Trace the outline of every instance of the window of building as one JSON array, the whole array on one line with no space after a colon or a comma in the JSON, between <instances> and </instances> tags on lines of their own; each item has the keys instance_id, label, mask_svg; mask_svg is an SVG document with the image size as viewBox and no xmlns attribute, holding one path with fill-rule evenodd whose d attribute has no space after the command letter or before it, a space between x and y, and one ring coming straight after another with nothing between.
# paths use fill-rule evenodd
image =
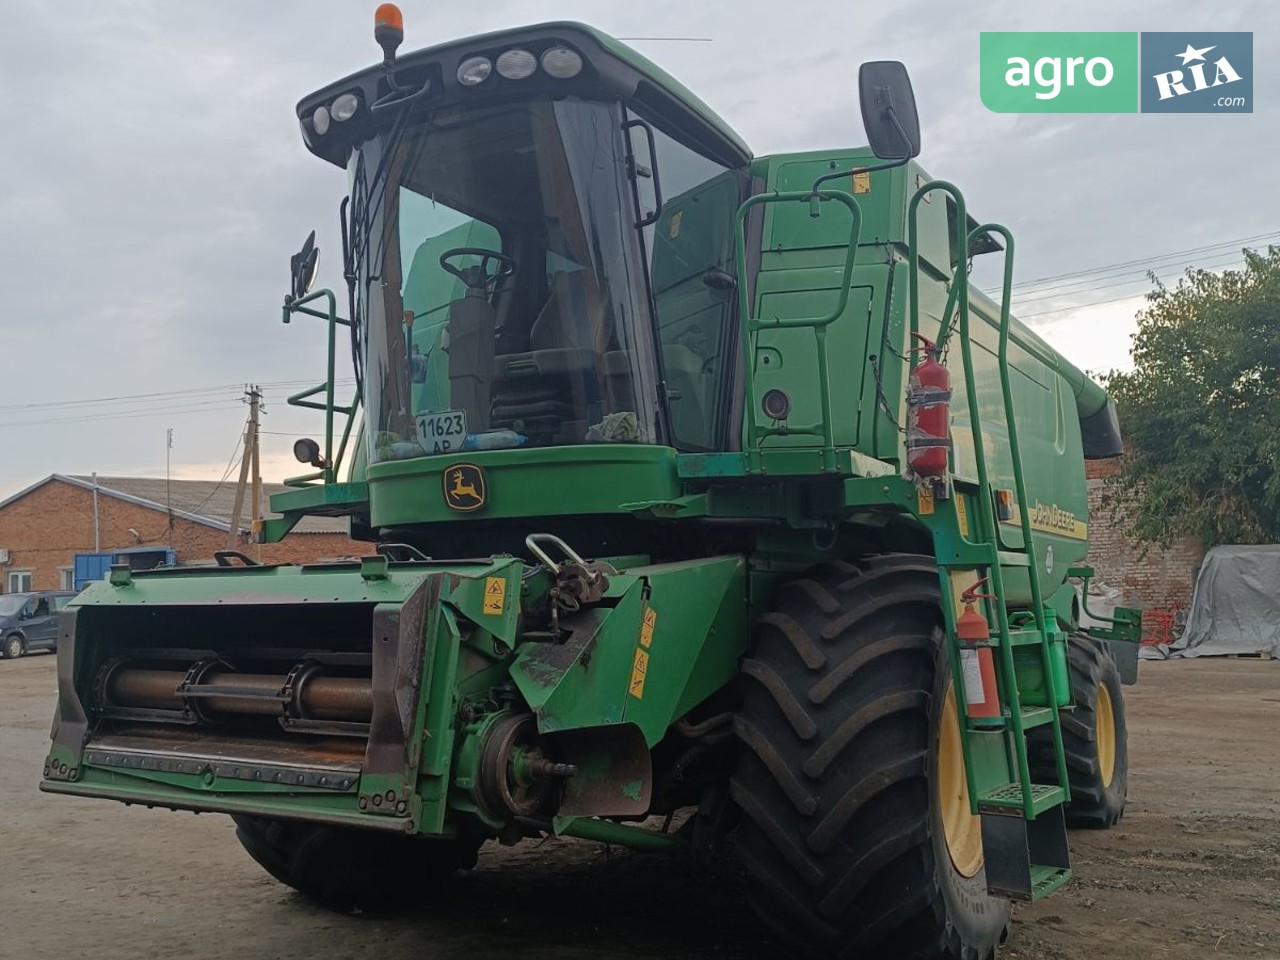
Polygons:
<instances>
[{"instance_id":1,"label":"window of building","mask_svg":"<svg viewBox=\"0 0 1280 960\"><path fill-rule=\"evenodd\" d=\"M60 589L69 591L74 589L74 571L72 567L59 567Z\"/></svg>"},{"instance_id":2,"label":"window of building","mask_svg":"<svg viewBox=\"0 0 1280 960\"><path fill-rule=\"evenodd\" d=\"M7 588L7 593L24 593L32 591L32 571L26 570L15 570L8 573Z\"/></svg>"}]
</instances>

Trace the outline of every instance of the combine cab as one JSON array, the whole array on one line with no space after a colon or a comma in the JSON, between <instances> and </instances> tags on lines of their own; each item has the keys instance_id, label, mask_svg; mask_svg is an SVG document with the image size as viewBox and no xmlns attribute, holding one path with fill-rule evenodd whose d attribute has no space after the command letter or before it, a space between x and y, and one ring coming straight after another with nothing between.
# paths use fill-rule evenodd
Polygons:
<instances>
[{"instance_id":1,"label":"combine cab","mask_svg":"<svg viewBox=\"0 0 1280 960\"><path fill-rule=\"evenodd\" d=\"M740 856L760 918L790 950L807 957L989 958L1006 932L1010 901L1046 896L1069 878L1066 824L1111 825L1125 805L1124 711L1112 645L1137 640L1138 618L1125 610L1091 637L1081 630L1075 579L1088 579L1085 459L1121 453L1114 412L1104 392L1008 314L1014 239L1004 228L971 219L959 190L921 170L914 97L901 64L864 64L859 79L868 147L758 158L703 102L633 50L581 24L555 23L481 36L398 57L399 12L386 5L377 14L385 61L304 98L296 111L308 149L347 171L351 195L342 203L346 297L314 289L315 246L295 255L283 319L316 318L328 325L329 377L290 400L325 412L325 435L295 447L314 472L291 480L260 536L279 541L303 515L345 516L369 553L356 563L265 567L224 555L222 567L113 572L74 601L60 622L58 712L42 790L234 816L245 849L279 880L339 909L409 901L473 862L481 844L567 834L646 850ZM969 288L967 265L975 255L1004 256L1004 297L996 304ZM335 354L349 336L358 383L354 399L335 397Z\"/></svg>"}]
</instances>

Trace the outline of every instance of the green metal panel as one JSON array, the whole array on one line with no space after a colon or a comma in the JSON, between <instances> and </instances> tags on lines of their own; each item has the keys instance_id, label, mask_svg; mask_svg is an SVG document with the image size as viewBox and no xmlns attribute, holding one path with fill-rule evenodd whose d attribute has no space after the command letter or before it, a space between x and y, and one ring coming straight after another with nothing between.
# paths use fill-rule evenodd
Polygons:
<instances>
[{"instance_id":1,"label":"green metal panel","mask_svg":"<svg viewBox=\"0 0 1280 960\"><path fill-rule=\"evenodd\" d=\"M462 453L380 463L367 468L371 521L376 526L500 518L628 512L623 505L644 501L676 499L681 492L675 469L675 451L661 446L610 444ZM448 508L443 495L444 474L450 465L460 462L473 463L487 470L488 503L483 509L463 515Z\"/></svg>"},{"instance_id":2,"label":"green metal panel","mask_svg":"<svg viewBox=\"0 0 1280 960\"><path fill-rule=\"evenodd\" d=\"M618 597L611 607L593 609L565 622L574 625L574 634L564 643L529 643L522 646L510 668L512 679L538 717L539 729L546 733L627 722L638 726L651 746L663 737L673 721L734 678L746 640L746 565L742 557L735 556L634 568L612 580L610 593Z\"/></svg>"}]
</instances>

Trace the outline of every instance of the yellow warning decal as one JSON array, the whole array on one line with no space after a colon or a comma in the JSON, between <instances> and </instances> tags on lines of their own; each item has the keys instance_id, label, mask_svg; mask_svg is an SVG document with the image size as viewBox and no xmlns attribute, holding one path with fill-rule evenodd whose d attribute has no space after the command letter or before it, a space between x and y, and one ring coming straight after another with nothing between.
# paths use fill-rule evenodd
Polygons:
<instances>
[{"instance_id":1,"label":"yellow warning decal","mask_svg":"<svg viewBox=\"0 0 1280 960\"><path fill-rule=\"evenodd\" d=\"M483 613L487 615L503 615L505 603L506 579L501 577L488 577L486 580L483 607Z\"/></svg>"},{"instance_id":2,"label":"yellow warning decal","mask_svg":"<svg viewBox=\"0 0 1280 960\"><path fill-rule=\"evenodd\" d=\"M639 639L640 644L645 648L650 647L656 622L656 611L650 607L646 607L643 616Z\"/></svg>"},{"instance_id":3,"label":"yellow warning decal","mask_svg":"<svg viewBox=\"0 0 1280 960\"><path fill-rule=\"evenodd\" d=\"M969 527L967 517L967 510L965 496L957 494L955 498L955 506L960 533L967 538L969 535Z\"/></svg>"},{"instance_id":4,"label":"yellow warning decal","mask_svg":"<svg viewBox=\"0 0 1280 960\"><path fill-rule=\"evenodd\" d=\"M854 173L853 178L853 193L856 195L869 193L871 189L871 176L869 171L859 171Z\"/></svg>"},{"instance_id":5,"label":"yellow warning decal","mask_svg":"<svg viewBox=\"0 0 1280 960\"><path fill-rule=\"evenodd\" d=\"M918 490L918 515L929 515L933 514L935 509L934 496L932 489L927 487L920 487Z\"/></svg>"},{"instance_id":6,"label":"yellow warning decal","mask_svg":"<svg viewBox=\"0 0 1280 960\"><path fill-rule=\"evenodd\" d=\"M643 648L636 648L633 663L633 669L629 685L629 695L642 700L649 656Z\"/></svg>"}]
</instances>

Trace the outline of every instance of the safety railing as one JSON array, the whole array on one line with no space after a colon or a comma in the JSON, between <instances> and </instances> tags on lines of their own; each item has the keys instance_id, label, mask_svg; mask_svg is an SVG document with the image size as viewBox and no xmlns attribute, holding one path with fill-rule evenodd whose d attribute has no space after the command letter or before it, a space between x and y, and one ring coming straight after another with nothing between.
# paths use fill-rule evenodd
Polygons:
<instances>
[{"instance_id":1,"label":"safety railing","mask_svg":"<svg viewBox=\"0 0 1280 960\"><path fill-rule=\"evenodd\" d=\"M325 320L328 326L327 347L327 378L325 382L287 397L286 402L292 406L320 410L325 413L325 430L322 466L315 472L285 479L285 485L300 487L312 485L318 481L326 484L335 482L347 447L360 402L358 390L349 405L341 406L336 404L335 392L337 329L339 325L350 327L350 321L337 316L335 296L331 290L321 289L296 299L286 300L283 310L283 323L290 323L293 314L300 314ZM334 444L334 414L341 414L347 417L335 457ZM326 305L325 311L307 305L322 299ZM312 399L320 394L324 395L323 403Z\"/></svg>"},{"instance_id":2,"label":"safety railing","mask_svg":"<svg viewBox=\"0 0 1280 960\"><path fill-rule=\"evenodd\" d=\"M908 205L909 325L911 334L920 332L920 275L919 206L930 193L938 191L950 197L955 207L952 247L952 278L935 343L939 352L947 349L955 315L962 361L968 417L979 489L977 500L977 529L983 542L990 546L988 570L996 601L992 603L998 628L1000 667L998 677L1002 701L1007 708L1024 817L1035 818L1035 800L1026 745L1021 698L1018 687L993 494L982 431L972 353L968 251L973 240L986 233L999 233L1006 241L999 333L998 363L1011 460L1023 538L1022 551L1028 559L1027 570L1046 683L1052 675L1047 626L1039 581L1032 557L1034 553L1008 365L1008 347L1011 322L1010 305L1014 248L1012 234L1003 226L985 223L968 232L964 194L948 181L931 181L917 188ZM1064 790L1068 782L1057 709L1052 695L1049 699L1058 778ZM973 770L968 732L961 736L972 811L978 813L979 800ZM964 672L955 641L950 656L956 690L964 692ZM941 578L945 608L951 621L954 604L947 576Z\"/></svg>"}]
</instances>

